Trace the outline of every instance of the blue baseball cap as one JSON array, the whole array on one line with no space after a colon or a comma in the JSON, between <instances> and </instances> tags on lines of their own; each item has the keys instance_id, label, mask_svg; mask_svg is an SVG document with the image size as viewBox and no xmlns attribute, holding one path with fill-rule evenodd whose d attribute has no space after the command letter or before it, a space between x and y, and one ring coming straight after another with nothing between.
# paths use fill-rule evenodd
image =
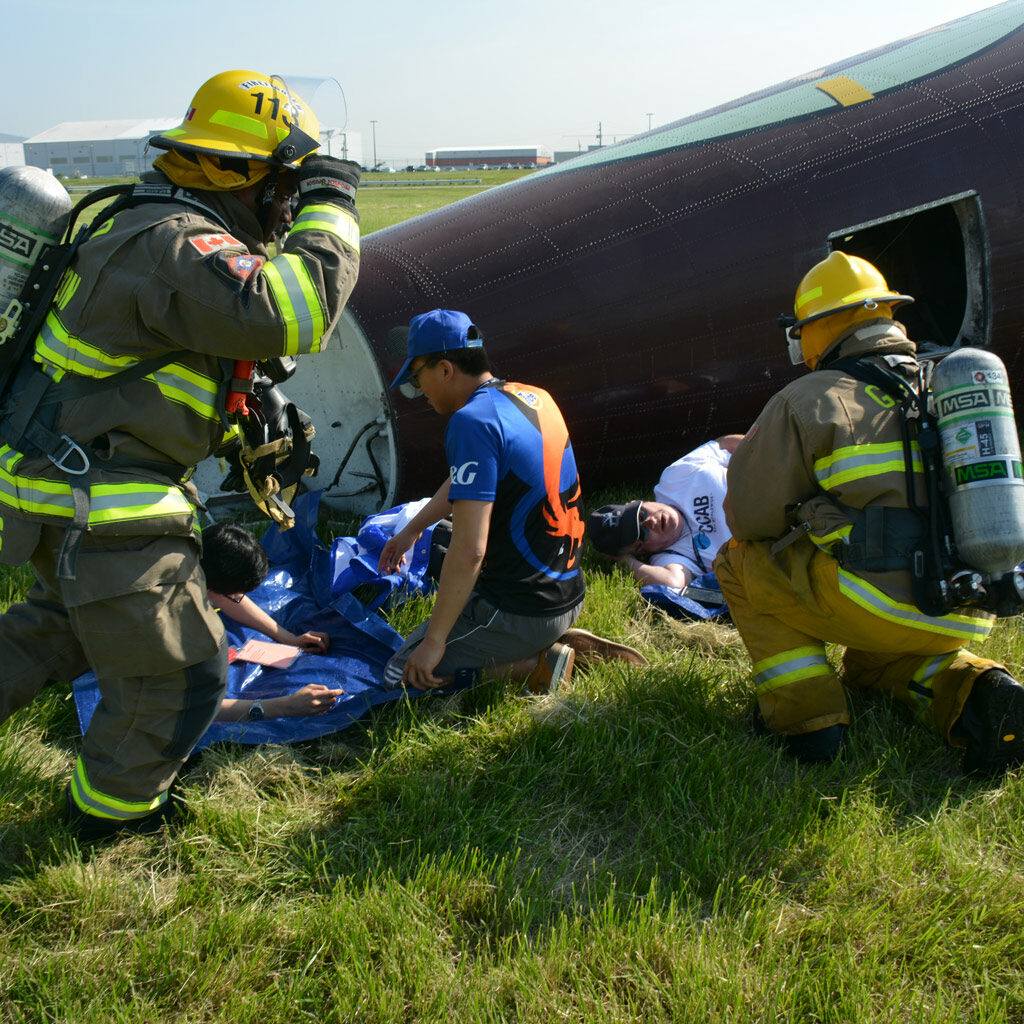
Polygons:
<instances>
[{"instance_id":1,"label":"blue baseball cap","mask_svg":"<svg viewBox=\"0 0 1024 1024\"><path fill-rule=\"evenodd\" d=\"M411 318L407 340L408 357L390 387L395 388L408 381L411 364L419 356L462 349L482 347L483 340L480 332L465 313L451 310L437 309Z\"/></svg>"}]
</instances>

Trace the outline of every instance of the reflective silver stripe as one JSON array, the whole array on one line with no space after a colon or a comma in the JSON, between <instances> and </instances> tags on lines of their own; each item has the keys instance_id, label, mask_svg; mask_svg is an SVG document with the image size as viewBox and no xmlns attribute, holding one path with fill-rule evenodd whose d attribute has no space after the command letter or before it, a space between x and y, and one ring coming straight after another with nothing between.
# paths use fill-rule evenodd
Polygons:
<instances>
[{"instance_id":1,"label":"reflective silver stripe","mask_svg":"<svg viewBox=\"0 0 1024 1024\"><path fill-rule=\"evenodd\" d=\"M824 646L810 645L781 653L758 662L754 666L756 692L760 695L805 679L832 675L832 670L827 659Z\"/></svg>"},{"instance_id":2,"label":"reflective silver stripe","mask_svg":"<svg viewBox=\"0 0 1024 1024\"><path fill-rule=\"evenodd\" d=\"M88 377L105 377L124 369L138 362L137 358L129 356L114 357L68 333L52 310L48 315L36 338L36 356L58 367Z\"/></svg>"},{"instance_id":3,"label":"reflective silver stripe","mask_svg":"<svg viewBox=\"0 0 1024 1024\"><path fill-rule=\"evenodd\" d=\"M823 489L830 490L854 480L878 476L888 473L904 473L905 467L903 443L898 441L884 444L870 444L844 447L815 462L814 473L816 480ZM920 451L915 441L912 445L912 463L915 474L923 472Z\"/></svg>"},{"instance_id":4,"label":"reflective silver stripe","mask_svg":"<svg viewBox=\"0 0 1024 1024\"><path fill-rule=\"evenodd\" d=\"M838 580L840 591L851 600L873 614L897 624L966 640L986 638L992 627L992 620L960 614L951 614L940 617L927 616L914 606L895 601L870 584L840 567L838 571Z\"/></svg>"},{"instance_id":5,"label":"reflective silver stripe","mask_svg":"<svg viewBox=\"0 0 1024 1024\"><path fill-rule=\"evenodd\" d=\"M920 720L927 723L928 717L933 711L934 692L930 683L935 676L949 666L960 652L956 651L951 654L943 654L932 657L923 663L913 675L911 683L908 687L908 695L913 704L915 713Z\"/></svg>"},{"instance_id":6,"label":"reflective silver stripe","mask_svg":"<svg viewBox=\"0 0 1024 1024\"><path fill-rule=\"evenodd\" d=\"M297 217L291 229L291 233L313 230L324 231L337 237L356 252L360 252L360 229L355 219L349 214L333 204L311 204L304 207Z\"/></svg>"},{"instance_id":7,"label":"reflective silver stripe","mask_svg":"<svg viewBox=\"0 0 1024 1024\"><path fill-rule=\"evenodd\" d=\"M193 508L185 495L177 486L152 483L128 482L121 484L93 484L90 490L89 525L96 526L117 522L171 517L192 516ZM65 481L15 475L10 470L22 457L7 447L0 458L0 503L26 513L71 518L74 513L74 502L69 485Z\"/></svg>"},{"instance_id":8,"label":"reflective silver stripe","mask_svg":"<svg viewBox=\"0 0 1024 1024\"><path fill-rule=\"evenodd\" d=\"M216 421L220 420L217 404L218 386L217 382L183 365L174 363L155 371L145 379L154 381L168 400L185 405L204 418Z\"/></svg>"}]
</instances>

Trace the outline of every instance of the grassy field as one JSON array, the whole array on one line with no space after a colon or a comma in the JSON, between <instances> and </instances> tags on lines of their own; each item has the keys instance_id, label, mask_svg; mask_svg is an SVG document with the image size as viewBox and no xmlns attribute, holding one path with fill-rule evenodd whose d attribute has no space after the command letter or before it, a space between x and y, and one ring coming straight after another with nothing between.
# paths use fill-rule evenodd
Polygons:
<instances>
[{"instance_id":1,"label":"grassy field","mask_svg":"<svg viewBox=\"0 0 1024 1024\"><path fill-rule=\"evenodd\" d=\"M63 788L77 750L77 728L68 683L55 684L0 729L0 1020L33 1022L499 1022L1024 1022L1024 775L986 784L962 778L956 757L897 707L868 695L854 695L851 747L833 766L800 767L749 731L749 661L733 629L677 622L646 606L621 570L610 572L586 552L588 596L580 625L642 648L648 666L600 665L577 673L563 693L527 699L509 685L391 705L334 738L291 747L225 748L204 752L182 775L190 812L167 833L124 840L91 854L81 853L61 823ZM1024 644L1020 619L1001 621L984 651L1020 671ZM403 633L430 610L422 600L395 612L392 623ZM3 576L2 600L17 599L28 579L23 569ZM588 507L623 496L592 495Z\"/></svg>"}]
</instances>

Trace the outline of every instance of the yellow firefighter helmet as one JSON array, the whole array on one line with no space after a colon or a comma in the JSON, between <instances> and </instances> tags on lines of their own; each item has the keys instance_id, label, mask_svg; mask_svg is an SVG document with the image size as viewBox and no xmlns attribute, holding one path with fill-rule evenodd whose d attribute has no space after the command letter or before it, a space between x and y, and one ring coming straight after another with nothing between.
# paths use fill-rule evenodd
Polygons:
<instances>
[{"instance_id":1,"label":"yellow firefighter helmet","mask_svg":"<svg viewBox=\"0 0 1024 1024\"><path fill-rule=\"evenodd\" d=\"M813 368L834 339L852 323L876 317L890 317L894 306L914 301L912 296L892 292L880 271L867 260L836 250L809 270L797 288L794 304L794 317L780 317L780 325L787 329L793 363L803 362ZM817 326L817 321L846 311L854 311L831 331L831 323ZM803 333L803 327L814 324L816 329Z\"/></svg>"},{"instance_id":2,"label":"yellow firefighter helmet","mask_svg":"<svg viewBox=\"0 0 1024 1024\"><path fill-rule=\"evenodd\" d=\"M294 168L319 146L319 123L312 111L298 95L290 90L282 76L244 70L232 70L216 75L201 86L195 95L181 124L150 139L150 144L159 148L262 161L278 167Z\"/></svg>"}]
</instances>

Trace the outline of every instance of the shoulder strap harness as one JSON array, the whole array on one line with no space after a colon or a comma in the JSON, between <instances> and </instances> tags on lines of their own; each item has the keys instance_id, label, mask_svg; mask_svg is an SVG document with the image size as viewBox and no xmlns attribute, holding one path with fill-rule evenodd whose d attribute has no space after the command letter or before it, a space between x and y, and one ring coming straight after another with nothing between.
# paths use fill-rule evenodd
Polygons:
<instances>
[{"instance_id":1,"label":"shoulder strap harness","mask_svg":"<svg viewBox=\"0 0 1024 1024\"><path fill-rule=\"evenodd\" d=\"M101 456L106 467L118 465L117 458L53 430L59 404L130 383L175 360L179 354L175 351L138 362L122 371L103 378L87 378L69 374L56 383L33 362L34 343L65 274L80 247L100 226L124 210L147 203L166 203L195 207L227 229L223 219L197 196L174 184L142 184L109 186L91 192L72 209L62 242L43 251L18 298L6 310L7 325L0 337L0 438L14 449L34 455L43 454L65 474L73 496L74 511L58 555L57 578L74 580L77 551L87 527L90 507L90 472L93 460ZM169 463L132 459L129 464L179 480L186 467ZM76 232L76 224L84 209L113 198L110 204Z\"/></svg>"}]
</instances>

